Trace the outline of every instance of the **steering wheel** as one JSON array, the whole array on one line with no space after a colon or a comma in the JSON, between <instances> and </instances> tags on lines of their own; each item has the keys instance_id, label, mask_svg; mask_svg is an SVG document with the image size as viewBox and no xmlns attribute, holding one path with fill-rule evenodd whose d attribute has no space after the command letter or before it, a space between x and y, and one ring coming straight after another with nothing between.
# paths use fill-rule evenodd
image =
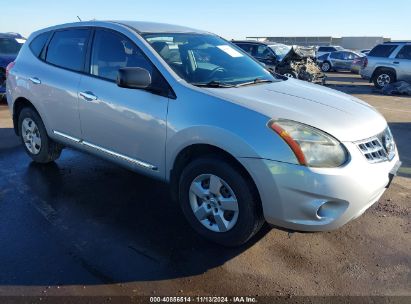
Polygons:
<instances>
[{"instance_id":1,"label":"steering wheel","mask_svg":"<svg viewBox=\"0 0 411 304\"><path fill-rule=\"evenodd\" d=\"M217 67L213 69L210 73L208 77L209 80L212 81L216 73L217 74L219 72L225 72L226 70L222 67Z\"/></svg>"}]
</instances>

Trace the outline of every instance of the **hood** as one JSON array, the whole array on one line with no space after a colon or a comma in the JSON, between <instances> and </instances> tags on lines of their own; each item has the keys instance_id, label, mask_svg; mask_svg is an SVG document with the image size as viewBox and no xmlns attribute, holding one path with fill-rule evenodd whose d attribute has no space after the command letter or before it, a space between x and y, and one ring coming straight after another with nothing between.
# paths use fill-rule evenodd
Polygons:
<instances>
[{"instance_id":1,"label":"hood","mask_svg":"<svg viewBox=\"0 0 411 304\"><path fill-rule=\"evenodd\" d=\"M321 86L298 80L288 79L289 80L265 84L235 88L208 88L206 89L210 94L239 105L243 106L267 116L269 118L282 118L297 121L314 127L324 131L330 134L341 141L356 141L369 138L381 132L387 127L387 123L380 113L366 103L352 96Z\"/></svg>"},{"instance_id":2,"label":"hood","mask_svg":"<svg viewBox=\"0 0 411 304\"><path fill-rule=\"evenodd\" d=\"M304 48L296 46L293 46L290 50L284 57L282 60L282 62L286 62L288 60L292 60L290 61L297 60L302 60L306 58L315 58L315 53L314 49L310 48Z\"/></svg>"}]
</instances>

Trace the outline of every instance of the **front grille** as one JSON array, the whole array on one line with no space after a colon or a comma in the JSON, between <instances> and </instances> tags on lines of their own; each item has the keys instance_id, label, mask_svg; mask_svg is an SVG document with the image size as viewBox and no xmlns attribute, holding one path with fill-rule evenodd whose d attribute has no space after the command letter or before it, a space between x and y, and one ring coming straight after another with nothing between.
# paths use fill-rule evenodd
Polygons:
<instances>
[{"instance_id":1,"label":"front grille","mask_svg":"<svg viewBox=\"0 0 411 304\"><path fill-rule=\"evenodd\" d=\"M372 138L357 142L356 144L366 159L371 163L376 163L394 159L395 153L395 144L391 132L388 127L385 131Z\"/></svg>"}]
</instances>

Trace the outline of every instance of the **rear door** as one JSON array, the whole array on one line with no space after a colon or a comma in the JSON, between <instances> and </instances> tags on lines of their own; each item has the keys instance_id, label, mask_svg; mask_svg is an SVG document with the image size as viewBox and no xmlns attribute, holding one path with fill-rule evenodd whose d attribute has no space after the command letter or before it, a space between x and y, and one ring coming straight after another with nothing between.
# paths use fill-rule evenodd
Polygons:
<instances>
[{"instance_id":1,"label":"rear door","mask_svg":"<svg viewBox=\"0 0 411 304\"><path fill-rule=\"evenodd\" d=\"M406 45L402 47L402 48L398 53L393 61L393 63L397 68L396 67L397 73L397 78L398 80L411 81L411 45Z\"/></svg>"},{"instance_id":2,"label":"rear door","mask_svg":"<svg viewBox=\"0 0 411 304\"><path fill-rule=\"evenodd\" d=\"M54 32L47 47L44 51L44 59L47 64L42 64L40 68L33 69L29 77L32 88L31 89L41 105L43 112L47 118L48 126L56 136L63 140L72 138L81 139L81 133L78 106L77 92L82 72L84 68L86 50L90 32L88 28L76 28L60 30Z\"/></svg>"},{"instance_id":3,"label":"rear door","mask_svg":"<svg viewBox=\"0 0 411 304\"><path fill-rule=\"evenodd\" d=\"M95 152L105 154L123 162L144 173L159 177L164 176L165 147L166 137L166 120L168 104L168 96L141 89L130 89L117 86L116 80L119 69L125 67L140 67L149 71L156 87L169 86L151 62L131 40L119 33L107 29L96 29L94 35L90 57L89 71L82 77L79 89L80 107L80 116L82 128L82 136L85 145Z\"/></svg>"}]
</instances>

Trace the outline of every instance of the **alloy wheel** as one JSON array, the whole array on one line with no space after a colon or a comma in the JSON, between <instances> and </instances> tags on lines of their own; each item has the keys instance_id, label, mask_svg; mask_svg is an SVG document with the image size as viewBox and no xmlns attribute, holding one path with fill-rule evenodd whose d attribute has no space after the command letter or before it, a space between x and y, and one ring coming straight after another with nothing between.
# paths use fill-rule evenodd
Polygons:
<instances>
[{"instance_id":1,"label":"alloy wheel","mask_svg":"<svg viewBox=\"0 0 411 304\"><path fill-rule=\"evenodd\" d=\"M380 87L383 87L388 84L391 83L391 79L390 75L386 74L382 74L377 77L377 82Z\"/></svg>"}]
</instances>

